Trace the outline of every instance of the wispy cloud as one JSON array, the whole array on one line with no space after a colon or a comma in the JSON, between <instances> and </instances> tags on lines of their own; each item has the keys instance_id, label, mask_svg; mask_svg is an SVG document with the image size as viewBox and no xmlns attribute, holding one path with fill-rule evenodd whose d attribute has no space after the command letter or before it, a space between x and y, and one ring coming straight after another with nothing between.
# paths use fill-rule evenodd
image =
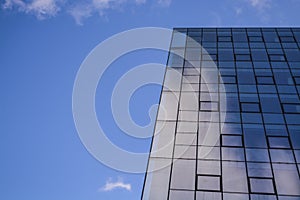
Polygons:
<instances>
[{"instance_id":1,"label":"wispy cloud","mask_svg":"<svg viewBox=\"0 0 300 200\"><path fill-rule=\"evenodd\" d=\"M235 10L235 14L238 15L242 14L243 10L241 7L235 7L234 10Z\"/></svg>"},{"instance_id":2,"label":"wispy cloud","mask_svg":"<svg viewBox=\"0 0 300 200\"><path fill-rule=\"evenodd\" d=\"M77 1L65 0L5 0L2 5L2 9L7 10L14 10L28 14L34 15L40 20L56 16L60 12L65 12L71 15L74 19L77 24L82 25L84 19L88 18L94 15L104 16L108 11L117 10L122 10L127 5L136 6L140 6L145 4L149 2L148 0L81 0ZM167 7L170 6L172 0L156 0L151 2L163 7Z\"/></svg>"},{"instance_id":3,"label":"wispy cloud","mask_svg":"<svg viewBox=\"0 0 300 200\"><path fill-rule=\"evenodd\" d=\"M68 13L74 18L76 23L79 25L83 25L83 20L95 14L102 16L104 15L106 11L110 10L114 10L118 8L119 8L126 3L128 3L128 0L91 0L87 2L80 2L80 1L73 6L69 8L68 9ZM141 4L146 1L144 0L135 0L134 3L137 4Z\"/></svg>"},{"instance_id":4,"label":"wispy cloud","mask_svg":"<svg viewBox=\"0 0 300 200\"><path fill-rule=\"evenodd\" d=\"M30 1L14 0L5 0L3 7L5 9L16 9L21 12L24 12L28 14L33 14L39 19L43 19L49 17L55 16L60 9L59 5L58 4L62 1L58 0L33 0L29 2Z\"/></svg>"},{"instance_id":5,"label":"wispy cloud","mask_svg":"<svg viewBox=\"0 0 300 200\"><path fill-rule=\"evenodd\" d=\"M272 3L272 0L247 0L250 4L251 6L257 9L262 10L267 9L265 8L270 8Z\"/></svg>"},{"instance_id":6,"label":"wispy cloud","mask_svg":"<svg viewBox=\"0 0 300 200\"><path fill-rule=\"evenodd\" d=\"M272 0L246 0L253 8L257 10L257 14L260 18L260 19L263 23L267 23L270 19L270 16L269 11L273 5L274 3L274 1Z\"/></svg>"},{"instance_id":7,"label":"wispy cloud","mask_svg":"<svg viewBox=\"0 0 300 200\"><path fill-rule=\"evenodd\" d=\"M146 3L146 0L136 0L134 1L138 4L142 4Z\"/></svg>"},{"instance_id":8,"label":"wispy cloud","mask_svg":"<svg viewBox=\"0 0 300 200\"><path fill-rule=\"evenodd\" d=\"M91 16L92 16L93 9L90 5L86 4L84 5L76 5L69 9L68 12L74 19L77 25L83 25L83 20Z\"/></svg>"},{"instance_id":9,"label":"wispy cloud","mask_svg":"<svg viewBox=\"0 0 300 200\"><path fill-rule=\"evenodd\" d=\"M212 15L211 20L212 20L211 23L213 26L221 26L222 24L222 19L220 15L219 16L218 12L212 11L210 13L211 17Z\"/></svg>"},{"instance_id":10,"label":"wispy cloud","mask_svg":"<svg viewBox=\"0 0 300 200\"><path fill-rule=\"evenodd\" d=\"M111 178L110 178L103 187L98 190L103 191L111 191L115 189L124 189L128 191L131 191L131 184L126 184L121 180L116 181L118 182L112 182Z\"/></svg>"},{"instance_id":11,"label":"wispy cloud","mask_svg":"<svg viewBox=\"0 0 300 200\"><path fill-rule=\"evenodd\" d=\"M172 0L158 0L157 2L160 6L169 7L171 4Z\"/></svg>"}]
</instances>

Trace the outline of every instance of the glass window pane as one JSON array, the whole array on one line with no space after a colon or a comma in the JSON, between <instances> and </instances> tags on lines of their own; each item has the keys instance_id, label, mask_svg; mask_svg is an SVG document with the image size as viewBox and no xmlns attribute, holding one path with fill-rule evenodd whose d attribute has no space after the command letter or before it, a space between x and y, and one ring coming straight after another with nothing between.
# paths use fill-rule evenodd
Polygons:
<instances>
[{"instance_id":1,"label":"glass window pane","mask_svg":"<svg viewBox=\"0 0 300 200\"><path fill-rule=\"evenodd\" d=\"M218 52L218 57L219 61L230 61L234 60L234 55L232 50L227 50L219 49Z\"/></svg>"},{"instance_id":2,"label":"glass window pane","mask_svg":"<svg viewBox=\"0 0 300 200\"><path fill-rule=\"evenodd\" d=\"M249 48L249 44L246 42L234 42L234 48L244 49L248 49Z\"/></svg>"},{"instance_id":3,"label":"glass window pane","mask_svg":"<svg viewBox=\"0 0 300 200\"><path fill-rule=\"evenodd\" d=\"M238 147L242 146L242 138L241 136L227 135L222 135L222 146L234 146Z\"/></svg>"},{"instance_id":4,"label":"glass window pane","mask_svg":"<svg viewBox=\"0 0 300 200\"><path fill-rule=\"evenodd\" d=\"M297 93L296 88L295 86L282 85L278 85L277 87L278 91L278 93L285 94L295 94Z\"/></svg>"},{"instance_id":5,"label":"glass window pane","mask_svg":"<svg viewBox=\"0 0 300 200\"><path fill-rule=\"evenodd\" d=\"M242 119L243 123L255 123L259 124L262 123L262 118L260 113L242 113Z\"/></svg>"},{"instance_id":6,"label":"glass window pane","mask_svg":"<svg viewBox=\"0 0 300 200\"><path fill-rule=\"evenodd\" d=\"M255 103L242 103L242 111L245 112L260 112L259 104Z\"/></svg>"},{"instance_id":7,"label":"glass window pane","mask_svg":"<svg viewBox=\"0 0 300 200\"><path fill-rule=\"evenodd\" d=\"M277 200L277 197L275 195L271 195L257 194L251 194L250 197L251 195L251 200Z\"/></svg>"},{"instance_id":8,"label":"glass window pane","mask_svg":"<svg viewBox=\"0 0 300 200\"><path fill-rule=\"evenodd\" d=\"M285 123L284 119L283 114L272 114L264 113L263 115L264 123L267 124L285 124Z\"/></svg>"},{"instance_id":9,"label":"glass window pane","mask_svg":"<svg viewBox=\"0 0 300 200\"><path fill-rule=\"evenodd\" d=\"M179 189L194 190L195 186L194 187L195 181L196 160L188 160L178 159L173 163L173 167L171 181L171 189Z\"/></svg>"},{"instance_id":10,"label":"glass window pane","mask_svg":"<svg viewBox=\"0 0 300 200\"><path fill-rule=\"evenodd\" d=\"M276 33L277 32L263 32L264 41L269 42L279 42L279 39Z\"/></svg>"},{"instance_id":11,"label":"glass window pane","mask_svg":"<svg viewBox=\"0 0 300 200\"><path fill-rule=\"evenodd\" d=\"M289 125L288 128L289 133L292 145L294 149L300 149L300 126L297 126Z\"/></svg>"},{"instance_id":12,"label":"glass window pane","mask_svg":"<svg viewBox=\"0 0 300 200\"><path fill-rule=\"evenodd\" d=\"M263 42L263 38L261 37L256 37L258 36L253 37L255 36L250 36L249 39L250 42Z\"/></svg>"},{"instance_id":13,"label":"glass window pane","mask_svg":"<svg viewBox=\"0 0 300 200\"><path fill-rule=\"evenodd\" d=\"M294 157L292 151L290 150L273 149L272 149L270 149L270 153L271 159L273 163L295 163Z\"/></svg>"},{"instance_id":14,"label":"glass window pane","mask_svg":"<svg viewBox=\"0 0 300 200\"><path fill-rule=\"evenodd\" d=\"M211 192L197 191L196 194L196 200L212 199L216 200L220 200L222 199L221 194L220 192ZM183 199L185 199L184 197Z\"/></svg>"},{"instance_id":15,"label":"glass window pane","mask_svg":"<svg viewBox=\"0 0 300 200\"><path fill-rule=\"evenodd\" d=\"M240 113L232 112L224 113L226 112L221 112L221 121L222 123L224 119L224 122L229 123L239 123L241 122ZM225 118L225 119L222 118L226 117Z\"/></svg>"},{"instance_id":16,"label":"glass window pane","mask_svg":"<svg viewBox=\"0 0 300 200\"><path fill-rule=\"evenodd\" d=\"M194 191L190 191L178 190L171 190L170 189L169 200L180 200L184 199L189 200L194 200Z\"/></svg>"},{"instance_id":17,"label":"glass window pane","mask_svg":"<svg viewBox=\"0 0 300 200\"><path fill-rule=\"evenodd\" d=\"M249 162L270 162L269 158L269 154L267 149L246 149L246 160Z\"/></svg>"},{"instance_id":18,"label":"glass window pane","mask_svg":"<svg viewBox=\"0 0 300 200\"><path fill-rule=\"evenodd\" d=\"M174 31L173 35L172 42L171 46L174 47L184 47L186 42L186 34L175 31Z\"/></svg>"},{"instance_id":19,"label":"glass window pane","mask_svg":"<svg viewBox=\"0 0 300 200\"><path fill-rule=\"evenodd\" d=\"M177 128L177 132L180 132L185 133L183 132L196 133L197 131L197 122L192 122L180 121L179 123L178 121Z\"/></svg>"},{"instance_id":20,"label":"glass window pane","mask_svg":"<svg viewBox=\"0 0 300 200\"><path fill-rule=\"evenodd\" d=\"M223 191L226 192L236 192L247 193L248 191L248 187L246 171L246 167L244 162L235 162L223 161L222 164L222 181Z\"/></svg>"},{"instance_id":21,"label":"glass window pane","mask_svg":"<svg viewBox=\"0 0 300 200\"><path fill-rule=\"evenodd\" d=\"M296 125L300 124L300 114L285 114L286 123L289 124L294 124Z\"/></svg>"},{"instance_id":22,"label":"glass window pane","mask_svg":"<svg viewBox=\"0 0 300 200\"><path fill-rule=\"evenodd\" d=\"M240 85L239 87L239 91L242 93L257 93L256 85Z\"/></svg>"},{"instance_id":23,"label":"glass window pane","mask_svg":"<svg viewBox=\"0 0 300 200\"><path fill-rule=\"evenodd\" d=\"M168 66L171 67L183 67L184 59L183 57L174 53L170 53L168 61Z\"/></svg>"},{"instance_id":24,"label":"glass window pane","mask_svg":"<svg viewBox=\"0 0 300 200\"><path fill-rule=\"evenodd\" d=\"M250 186L251 192L256 193L272 193L270 194L274 193L274 188L272 179L264 179L250 178Z\"/></svg>"},{"instance_id":25,"label":"glass window pane","mask_svg":"<svg viewBox=\"0 0 300 200\"><path fill-rule=\"evenodd\" d=\"M297 171L296 165L292 164L272 164L274 173L275 182L277 191L279 195L300 195L300 189L299 185L300 185L299 175Z\"/></svg>"},{"instance_id":26,"label":"glass window pane","mask_svg":"<svg viewBox=\"0 0 300 200\"><path fill-rule=\"evenodd\" d=\"M178 145L196 145L197 141L197 135L195 134L186 134L178 132L176 133L176 137L175 144Z\"/></svg>"},{"instance_id":27,"label":"glass window pane","mask_svg":"<svg viewBox=\"0 0 300 200\"><path fill-rule=\"evenodd\" d=\"M233 41L236 42L247 42L248 41L247 36L245 32L233 32Z\"/></svg>"},{"instance_id":28,"label":"glass window pane","mask_svg":"<svg viewBox=\"0 0 300 200\"><path fill-rule=\"evenodd\" d=\"M279 101L279 97L277 95L269 94L261 94L260 96L260 100L262 112L271 113L282 113L281 105Z\"/></svg>"},{"instance_id":29,"label":"glass window pane","mask_svg":"<svg viewBox=\"0 0 300 200\"><path fill-rule=\"evenodd\" d=\"M233 134L240 135L242 134L241 125L242 124L230 123L224 123L222 129L222 134Z\"/></svg>"},{"instance_id":30,"label":"glass window pane","mask_svg":"<svg viewBox=\"0 0 300 200\"><path fill-rule=\"evenodd\" d=\"M198 176L198 180L197 189L199 190L203 190L216 191L220 191L220 184L221 186L220 177L218 176L208 176L200 175Z\"/></svg>"},{"instance_id":31,"label":"glass window pane","mask_svg":"<svg viewBox=\"0 0 300 200\"><path fill-rule=\"evenodd\" d=\"M200 146L198 148L198 159L209 160L220 160L220 148L218 147L201 146Z\"/></svg>"},{"instance_id":32,"label":"glass window pane","mask_svg":"<svg viewBox=\"0 0 300 200\"><path fill-rule=\"evenodd\" d=\"M148 170L150 171L156 169L161 169L152 174L148 173L147 176L144 189L143 200L154 199L167 199L168 195L168 189L167 185L169 185L171 167L164 167L167 166L171 166L172 159L152 158L150 158L149 163Z\"/></svg>"},{"instance_id":33,"label":"glass window pane","mask_svg":"<svg viewBox=\"0 0 300 200\"><path fill-rule=\"evenodd\" d=\"M238 71L237 69L237 73L238 83L241 84L245 84L247 85L256 84L256 82L253 70L243 69L239 69Z\"/></svg>"},{"instance_id":34,"label":"glass window pane","mask_svg":"<svg viewBox=\"0 0 300 200\"><path fill-rule=\"evenodd\" d=\"M180 102L180 110L199 110L199 94L195 92L183 92L181 93Z\"/></svg>"},{"instance_id":35,"label":"glass window pane","mask_svg":"<svg viewBox=\"0 0 300 200\"><path fill-rule=\"evenodd\" d=\"M252 92L252 94L240 93L240 102L247 102L252 103L250 102L254 103L257 102L257 103L259 102L258 97L258 95L257 94L253 94Z\"/></svg>"},{"instance_id":36,"label":"glass window pane","mask_svg":"<svg viewBox=\"0 0 300 200\"><path fill-rule=\"evenodd\" d=\"M173 157L177 159L177 158L180 159L195 159L196 157L196 147L194 146L177 145L176 145L174 149L174 153Z\"/></svg>"},{"instance_id":37,"label":"glass window pane","mask_svg":"<svg viewBox=\"0 0 300 200\"><path fill-rule=\"evenodd\" d=\"M249 195L247 194L231 193L223 193L223 200L249 200Z\"/></svg>"},{"instance_id":38,"label":"glass window pane","mask_svg":"<svg viewBox=\"0 0 300 200\"><path fill-rule=\"evenodd\" d=\"M271 136L286 136L288 135L287 130L285 125L265 125L266 133L266 135Z\"/></svg>"},{"instance_id":39,"label":"glass window pane","mask_svg":"<svg viewBox=\"0 0 300 200\"><path fill-rule=\"evenodd\" d=\"M251 177L268 177L272 178L273 177L270 163L263 163L247 162L248 176ZM248 156L247 159L248 161ZM259 153L258 151L257 153Z\"/></svg>"},{"instance_id":40,"label":"glass window pane","mask_svg":"<svg viewBox=\"0 0 300 200\"><path fill-rule=\"evenodd\" d=\"M266 51L261 49L252 49L251 52L252 60L255 61L268 61L268 56Z\"/></svg>"},{"instance_id":41,"label":"glass window pane","mask_svg":"<svg viewBox=\"0 0 300 200\"><path fill-rule=\"evenodd\" d=\"M235 161L243 161L245 160L244 153L244 149L242 148L236 148L226 147L222 147L222 160Z\"/></svg>"},{"instance_id":42,"label":"glass window pane","mask_svg":"<svg viewBox=\"0 0 300 200\"><path fill-rule=\"evenodd\" d=\"M220 161L208 160L198 160L197 167L197 174L216 175L221 175L221 163Z\"/></svg>"},{"instance_id":43,"label":"glass window pane","mask_svg":"<svg viewBox=\"0 0 300 200\"><path fill-rule=\"evenodd\" d=\"M287 148L287 149L291 148L290 145L288 137L268 137L268 140L270 148Z\"/></svg>"},{"instance_id":44,"label":"glass window pane","mask_svg":"<svg viewBox=\"0 0 300 200\"><path fill-rule=\"evenodd\" d=\"M263 85L273 85L274 83L273 77L271 76L259 76L255 77L257 78L257 83Z\"/></svg>"},{"instance_id":45,"label":"glass window pane","mask_svg":"<svg viewBox=\"0 0 300 200\"><path fill-rule=\"evenodd\" d=\"M201 53L201 49L199 48L188 48L186 49L185 58L190 61L191 60L200 60Z\"/></svg>"},{"instance_id":46,"label":"glass window pane","mask_svg":"<svg viewBox=\"0 0 300 200\"><path fill-rule=\"evenodd\" d=\"M257 85L259 93L263 93L268 94L277 93L276 87L273 85Z\"/></svg>"}]
</instances>

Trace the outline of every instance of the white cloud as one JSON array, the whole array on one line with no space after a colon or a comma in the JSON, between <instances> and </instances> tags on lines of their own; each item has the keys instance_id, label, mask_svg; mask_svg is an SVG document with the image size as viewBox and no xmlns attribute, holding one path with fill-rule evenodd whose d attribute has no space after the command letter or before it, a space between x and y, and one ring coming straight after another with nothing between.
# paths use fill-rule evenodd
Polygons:
<instances>
[{"instance_id":1,"label":"white cloud","mask_svg":"<svg viewBox=\"0 0 300 200\"><path fill-rule=\"evenodd\" d=\"M271 2L272 4L271 0L246 0L249 1L250 5L255 8L261 10L263 10L267 8L271 7Z\"/></svg>"},{"instance_id":2,"label":"white cloud","mask_svg":"<svg viewBox=\"0 0 300 200\"><path fill-rule=\"evenodd\" d=\"M68 9L68 13L74 18L75 22L79 25L83 25L83 23L84 19L88 18L94 14L97 13L101 16L103 16L105 12L106 11L111 9L111 10L115 9L119 7L127 1L128 0L91 0L87 2L82 2L76 3L75 6L73 6Z\"/></svg>"},{"instance_id":3,"label":"white cloud","mask_svg":"<svg viewBox=\"0 0 300 200\"><path fill-rule=\"evenodd\" d=\"M69 13L74 19L76 23L76 24L81 25L83 25L83 20L91 16L93 11L93 8L89 5L77 5L73 7L68 11Z\"/></svg>"},{"instance_id":4,"label":"white cloud","mask_svg":"<svg viewBox=\"0 0 300 200\"><path fill-rule=\"evenodd\" d=\"M145 4L149 1L145 0L80 0L76 1L68 0L5 0L3 4L2 3L2 8L6 10L16 10L23 13L35 15L39 20L56 16L58 12L65 12L69 14L74 18L75 22L79 25L83 25L83 20L95 14L103 16L110 10L123 10L126 5L137 6ZM156 0L152 2L164 7L168 7L171 3L172 0Z\"/></svg>"},{"instance_id":5,"label":"white cloud","mask_svg":"<svg viewBox=\"0 0 300 200\"><path fill-rule=\"evenodd\" d=\"M120 3L124 0L93 0L92 3L95 8L98 9L102 10L103 9L107 9L111 7L113 3Z\"/></svg>"},{"instance_id":6,"label":"white cloud","mask_svg":"<svg viewBox=\"0 0 300 200\"><path fill-rule=\"evenodd\" d=\"M13 6L16 6L22 9L24 6L25 8L25 3L21 0L5 0L4 5L3 3L3 8L6 9L12 9Z\"/></svg>"},{"instance_id":7,"label":"white cloud","mask_svg":"<svg viewBox=\"0 0 300 200\"><path fill-rule=\"evenodd\" d=\"M259 17L261 22L266 23L268 23L271 17L271 13L270 15L269 11L273 6L274 8L275 2L272 0L246 0L250 5L251 6L257 11L256 13Z\"/></svg>"},{"instance_id":8,"label":"white cloud","mask_svg":"<svg viewBox=\"0 0 300 200\"><path fill-rule=\"evenodd\" d=\"M18 11L23 12L30 14L34 14L38 19L43 19L47 17L50 17L55 16L60 9L60 6L59 8L58 3L61 1L59 0L34 0L30 1L16 0L5 0L5 2L3 6L4 9L11 9L16 8Z\"/></svg>"},{"instance_id":9,"label":"white cloud","mask_svg":"<svg viewBox=\"0 0 300 200\"><path fill-rule=\"evenodd\" d=\"M135 0L136 4L142 4L146 3L146 0Z\"/></svg>"},{"instance_id":10,"label":"white cloud","mask_svg":"<svg viewBox=\"0 0 300 200\"><path fill-rule=\"evenodd\" d=\"M157 1L160 6L162 6L166 7L170 6L170 5L172 1L173 0L159 0Z\"/></svg>"},{"instance_id":11,"label":"white cloud","mask_svg":"<svg viewBox=\"0 0 300 200\"><path fill-rule=\"evenodd\" d=\"M235 10L236 15L238 15L242 14L243 10L241 7L236 7Z\"/></svg>"},{"instance_id":12,"label":"white cloud","mask_svg":"<svg viewBox=\"0 0 300 200\"><path fill-rule=\"evenodd\" d=\"M119 180L116 182L111 182L111 179L110 179L106 182L105 186L104 186L101 188L99 189L102 191L112 191L112 190L120 188L120 189L124 189L128 191L131 191L131 184L125 184L123 181Z\"/></svg>"},{"instance_id":13,"label":"white cloud","mask_svg":"<svg viewBox=\"0 0 300 200\"><path fill-rule=\"evenodd\" d=\"M87 3L77 3L76 6L71 7L68 11L75 20L75 21L78 25L82 25L83 24L83 20L91 16L96 13L97 15L97 13L101 16L105 15L105 13L109 10L117 10L127 3L128 4L140 5L146 3L146 0L91 0Z\"/></svg>"}]
</instances>

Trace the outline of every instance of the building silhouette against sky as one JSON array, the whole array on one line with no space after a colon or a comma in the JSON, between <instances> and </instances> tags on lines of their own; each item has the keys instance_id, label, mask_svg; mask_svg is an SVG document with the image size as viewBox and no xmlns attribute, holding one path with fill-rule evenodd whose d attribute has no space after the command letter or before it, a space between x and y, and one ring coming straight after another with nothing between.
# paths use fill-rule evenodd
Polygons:
<instances>
[{"instance_id":1,"label":"building silhouette against sky","mask_svg":"<svg viewBox=\"0 0 300 200\"><path fill-rule=\"evenodd\" d=\"M300 28L176 28L173 32L168 61L152 145L144 187L142 199L159 200L269 200L300 200L300 99Z\"/></svg>"}]
</instances>

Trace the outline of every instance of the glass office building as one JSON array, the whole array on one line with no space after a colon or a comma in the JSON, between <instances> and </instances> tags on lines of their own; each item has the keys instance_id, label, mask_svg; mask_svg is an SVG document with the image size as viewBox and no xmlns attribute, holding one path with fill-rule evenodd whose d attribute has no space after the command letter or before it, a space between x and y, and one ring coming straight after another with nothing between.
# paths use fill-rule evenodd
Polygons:
<instances>
[{"instance_id":1,"label":"glass office building","mask_svg":"<svg viewBox=\"0 0 300 200\"><path fill-rule=\"evenodd\" d=\"M300 200L300 98L300 28L174 28L166 71L156 123L142 197L145 200L270 200Z\"/></svg>"}]
</instances>

